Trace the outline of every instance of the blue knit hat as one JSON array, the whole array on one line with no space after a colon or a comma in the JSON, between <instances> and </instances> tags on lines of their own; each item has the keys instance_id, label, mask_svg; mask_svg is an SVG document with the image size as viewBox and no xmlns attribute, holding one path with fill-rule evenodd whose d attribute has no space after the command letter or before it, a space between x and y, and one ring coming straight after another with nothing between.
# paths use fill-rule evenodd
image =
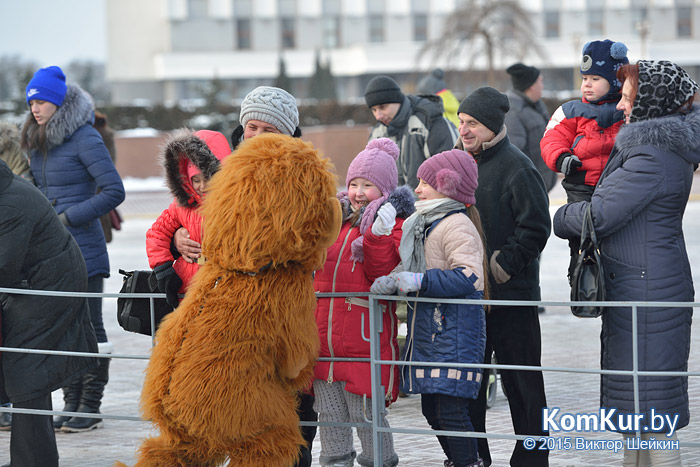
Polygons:
<instances>
[{"instance_id":1,"label":"blue knit hat","mask_svg":"<svg viewBox=\"0 0 700 467\"><path fill-rule=\"evenodd\" d=\"M624 43L620 42L615 42L608 39L602 41L592 41L585 44L582 51L583 55L580 68L581 75L597 75L606 79L610 84L610 93L618 93L621 88L621 84L616 77L616 72L620 67L629 63L627 56L628 49Z\"/></svg>"},{"instance_id":2,"label":"blue knit hat","mask_svg":"<svg viewBox=\"0 0 700 467\"><path fill-rule=\"evenodd\" d=\"M51 67L42 68L35 72L33 77L26 88L26 100L28 105L31 100L41 100L50 102L60 107L64 100L67 88L66 83L66 77L60 68L56 66L49 66Z\"/></svg>"}]
</instances>

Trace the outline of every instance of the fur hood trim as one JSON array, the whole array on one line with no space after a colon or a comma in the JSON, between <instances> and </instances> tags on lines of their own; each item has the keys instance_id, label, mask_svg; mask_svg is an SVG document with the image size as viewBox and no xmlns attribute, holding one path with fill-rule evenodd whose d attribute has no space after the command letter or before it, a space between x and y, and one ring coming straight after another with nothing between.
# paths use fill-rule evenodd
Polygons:
<instances>
[{"instance_id":1,"label":"fur hood trim","mask_svg":"<svg viewBox=\"0 0 700 467\"><path fill-rule=\"evenodd\" d=\"M647 145L659 148L667 152L673 152L693 163L700 163L700 107L696 105L688 115L676 114L632 123L623 125L616 138L616 144L620 150L637 146Z\"/></svg>"},{"instance_id":2,"label":"fur hood trim","mask_svg":"<svg viewBox=\"0 0 700 467\"><path fill-rule=\"evenodd\" d=\"M20 151L19 137L19 131L17 126L10 122L4 121L0 121L0 153L7 153L12 152L12 153Z\"/></svg>"},{"instance_id":3,"label":"fur hood trim","mask_svg":"<svg viewBox=\"0 0 700 467\"><path fill-rule=\"evenodd\" d=\"M91 96L76 84L68 84L66 94L63 104L57 108L56 112L46 124L46 130L47 144L49 150L60 145L81 127L86 124L92 125L94 121L94 103ZM30 110L24 124L29 126L27 135L31 141L31 135L39 128Z\"/></svg>"},{"instance_id":4,"label":"fur hood trim","mask_svg":"<svg viewBox=\"0 0 700 467\"><path fill-rule=\"evenodd\" d=\"M172 132L160 150L159 160L164 168L166 185L177 202L180 206L197 206L201 201L194 191L187 172L188 161L191 161L208 181L220 169L220 160L212 151L206 142L195 134L192 129L180 129Z\"/></svg>"}]
</instances>

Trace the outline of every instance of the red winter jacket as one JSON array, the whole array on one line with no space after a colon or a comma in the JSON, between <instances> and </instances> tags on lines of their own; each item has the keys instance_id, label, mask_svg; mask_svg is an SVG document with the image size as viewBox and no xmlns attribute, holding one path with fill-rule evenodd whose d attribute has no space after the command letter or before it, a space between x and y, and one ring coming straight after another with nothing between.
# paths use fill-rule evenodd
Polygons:
<instances>
[{"instance_id":1,"label":"red winter jacket","mask_svg":"<svg viewBox=\"0 0 700 467\"><path fill-rule=\"evenodd\" d=\"M193 164L208 181L220 167L220 162L232 152L224 134L208 130L201 130L194 133L190 130L180 130L172 135L163 148L160 157L165 169L165 180L175 199L171 204L156 220L146 234L146 248L150 267L153 268L169 261L174 261L173 268L184 283L178 293L185 293L190 281L200 266L196 263L188 263L180 256L176 261L170 250L172 238L179 227L186 227L192 240L202 243L202 219L198 210L202 200L193 188L188 173L188 164Z\"/></svg>"},{"instance_id":2,"label":"red winter jacket","mask_svg":"<svg viewBox=\"0 0 700 467\"><path fill-rule=\"evenodd\" d=\"M616 110L617 100L598 103L590 103L583 99L568 102L559 107L551 117L540 143L542 157L550 169L559 172L557 161L562 154L569 153L576 155L583 165L574 173L566 176L566 180L571 183L595 186L606 164L615 142L615 138L624 121L624 115L622 111Z\"/></svg>"},{"instance_id":3,"label":"red winter jacket","mask_svg":"<svg viewBox=\"0 0 700 467\"><path fill-rule=\"evenodd\" d=\"M322 270L316 271L314 283L316 292L367 292L376 278L390 273L400 262L398 248L402 233L401 229L404 219L398 217L392 234L387 236L376 236L368 228L363 238L364 262L354 262L351 258L351 244L360 235L358 226L352 228L348 220L342 225L338 240L328 249L327 259ZM347 298L319 298L315 314L321 343L320 357L370 358L370 345L363 337L369 339L370 333L367 297ZM369 363L357 362L332 362L320 361L315 365L315 378L330 381L346 381L345 389L354 394L371 396L371 372ZM383 331L380 338L382 360L398 360L396 302L380 301L383 306L382 319ZM382 366L382 384L385 389L387 403L395 401L399 391L399 375L397 365Z\"/></svg>"}]
</instances>

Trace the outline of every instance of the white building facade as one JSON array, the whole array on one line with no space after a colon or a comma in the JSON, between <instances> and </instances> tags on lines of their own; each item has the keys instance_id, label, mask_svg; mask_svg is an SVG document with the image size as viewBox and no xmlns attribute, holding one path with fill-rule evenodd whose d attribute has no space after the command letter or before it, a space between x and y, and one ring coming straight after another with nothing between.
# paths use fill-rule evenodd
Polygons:
<instances>
[{"instance_id":1,"label":"white building facade","mask_svg":"<svg viewBox=\"0 0 700 467\"><path fill-rule=\"evenodd\" d=\"M107 0L108 61L107 74L114 104L125 104L143 100L156 103L173 103L202 96L202 90L216 80L225 99L238 100L257 85L274 83L283 61L295 95L302 98L309 95L308 79L314 72L317 56L329 66L336 80L338 98L347 102L362 97L366 83L377 74L391 74L409 93L415 80L435 66L442 66L448 73L486 69L485 62L467 63L435 62L426 54L419 59L419 53L426 43L441 36L445 22L466 0ZM609 38L628 45L630 59L664 59L677 62L696 78L700 73L700 0L519 0L532 20L535 35L546 57L528 56L521 60L543 69L549 90L567 90L575 88L581 48L587 41ZM448 82L458 96L483 83L455 83L454 77ZM496 67L501 71L520 58L506 55L496 58Z\"/></svg>"}]
</instances>

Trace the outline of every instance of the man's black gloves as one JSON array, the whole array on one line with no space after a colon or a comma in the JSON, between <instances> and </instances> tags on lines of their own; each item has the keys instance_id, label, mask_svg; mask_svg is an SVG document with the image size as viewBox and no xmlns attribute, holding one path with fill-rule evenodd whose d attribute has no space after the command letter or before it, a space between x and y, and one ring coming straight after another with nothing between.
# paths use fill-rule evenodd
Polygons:
<instances>
[{"instance_id":1,"label":"man's black gloves","mask_svg":"<svg viewBox=\"0 0 700 467\"><path fill-rule=\"evenodd\" d=\"M579 168L582 167L582 163L578 157L569 153L563 153L557 160L556 165L559 171L565 175L569 175L574 172Z\"/></svg>"}]
</instances>

